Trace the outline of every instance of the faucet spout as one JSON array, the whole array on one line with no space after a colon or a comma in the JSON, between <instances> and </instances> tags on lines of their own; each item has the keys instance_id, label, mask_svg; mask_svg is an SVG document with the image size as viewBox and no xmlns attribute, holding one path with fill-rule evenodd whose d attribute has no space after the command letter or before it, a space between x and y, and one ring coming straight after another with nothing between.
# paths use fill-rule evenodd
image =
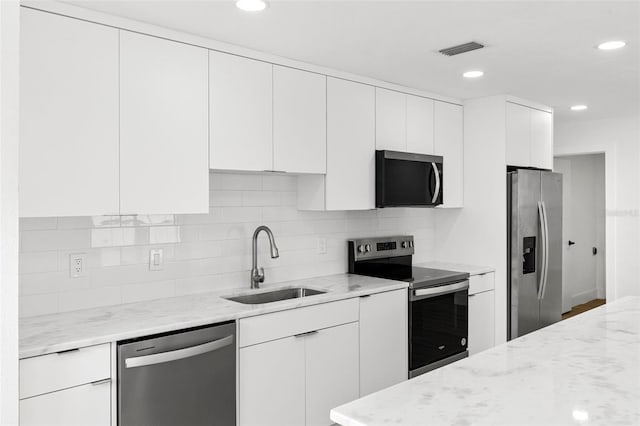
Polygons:
<instances>
[{"instance_id":1,"label":"faucet spout","mask_svg":"<svg viewBox=\"0 0 640 426\"><path fill-rule=\"evenodd\" d=\"M263 225L256 228L253 235L252 242L252 259L251 282L251 288L255 289L259 288L259 284L264 281L265 276L263 268L258 268L257 263L257 239L261 231L264 231L267 235L269 240L270 246L271 258L279 258L279 253L272 231L266 226Z\"/></svg>"}]
</instances>

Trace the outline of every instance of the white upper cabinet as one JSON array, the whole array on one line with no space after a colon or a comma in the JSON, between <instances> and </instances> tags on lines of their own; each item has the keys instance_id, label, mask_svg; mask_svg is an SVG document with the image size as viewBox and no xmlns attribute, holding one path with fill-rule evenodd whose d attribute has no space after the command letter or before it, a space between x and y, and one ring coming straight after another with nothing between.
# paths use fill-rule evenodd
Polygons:
<instances>
[{"instance_id":1,"label":"white upper cabinet","mask_svg":"<svg viewBox=\"0 0 640 426\"><path fill-rule=\"evenodd\" d=\"M298 207L303 210L362 210L375 209L375 89L371 86L340 79L327 77L327 176L300 176L298 188Z\"/></svg>"},{"instance_id":2,"label":"white upper cabinet","mask_svg":"<svg viewBox=\"0 0 640 426\"><path fill-rule=\"evenodd\" d=\"M435 153L434 140L434 101L431 99L410 95L406 95L406 151L409 152L431 155Z\"/></svg>"},{"instance_id":3,"label":"white upper cabinet","mask_svg":"<svg viewBox=\"0 0 640 426\"><path fill-rule=\"evenodd\" d=\"M376 117L375 128L376 150L407 151L406 134L406 94L381 88L375 88Z\"/></svg>"},{"instance_id":4,"label":"white upper cabinet","mask_svg":"<svg viewBox=\"0 0 640 426\"><path fill-rule=\"evenodd\" d=\"M208 95L208 53L205 49L126 31L120 33L120 169L121 181L120 186L121 214L146 213L197 213L208 212Z\"/></svg>"},{"instance_id":5,"label":"white upper cabinet","mask_svg":"<svg viewBox=\"0 0 640 426\"><path fill-rule=\"evenodd\" d=\"M531 165L537 168L552 170L553 166L553 114L541 110L531 109Z\"/></svg>"},{"instance_id":6,"label":"white upper cabinet","mask_svg":"<svg viewBox=\"0 0 640 426\"><path fill-rule=\"evenodd\" d=\"M458 208L463 206L464 162L463 111L462 106L443 102L435 101L435 151L437 155L443 156L443 166L444 170L443 181L443 203L442 207Z\"/></svg>"},{"instance_id":7,"label":"white upper cabinet","mask_svg":"<svg viewBox=\"0 0 640 426\"><path fill-rule=\"evenodd\" d=\"M210 159L209 164L211 169L256 171L273 170L272 118L273 104L272 81L273 77L272 64L229 54L211 51L209 65L210 121Z\"/></svg>"},{"instance_id":8,"label":"white upper cabinet","mask_svg":"<svg viewBox=\"0 0 640 426\"><path fill-rule=\"evenodd\" d=\"M508 165L529 166L530 162L531 128L531 117L530 108L509 102L506 102L506 157Z\"/></svg>"},{"instance_id":9,"label":"white upper cabinet","mask_svg":"<svg viewBox=\"0 0 640 426\"><path fill-rule=\"evenodd\" d=\"M551 170L553 166L553 113L510 102L506 102L506 155L507 165L526 167L532 167Z\"/></svg>"},{"instance_id":10,"label":"white upper cabinet","mask_svg":"<svg viewBox=\"0 0 640 426\"><path fill-rule=\"evenodd\" d=\"M280 66L273 66L273 170L295 173L311 173L324 174L326 169L326 76L318 74Z\"/></svg>"},{"instance_id":11,"label":"white upper cabinet","mask_svg":"<svg viewBox=\"0 0 640 426\"><path fill-rule=\"evenodd\" d=\"M107 27L21 7L21 47L19 189L20 217L69 216L115 214L119 213L118 196L118 29Z\"/></svg>"}]
</instances>

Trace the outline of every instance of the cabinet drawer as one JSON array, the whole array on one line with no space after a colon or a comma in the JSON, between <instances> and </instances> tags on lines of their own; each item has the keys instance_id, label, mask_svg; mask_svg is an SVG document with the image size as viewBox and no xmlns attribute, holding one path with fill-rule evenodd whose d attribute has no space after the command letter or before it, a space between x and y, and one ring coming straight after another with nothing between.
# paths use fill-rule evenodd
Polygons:
<instances>
[{"instance_id":1,"label":"cabinet drawer","mask_svg":"<svg viewBox=\"0 0 640 426\"><path fill-rule=\"evenodd\" d=\"M335 302L322 304L252 317L239 321L239 346L243 347L281 338L351 322L358 321L358 299L354 298Z\"/></svg>"},{"instance_id":2,"label":"cabinet drawer","mask_svg":"<svg viewBox=\"0 0 640 426\"><path fill-rule=\"evenodd\" d=\"M469 294L474 294L494 289L494 272L478 275L474 275L470 277L470 281Z\"/></svg>"},{"instance_id":3,"label":"cabinet drawer","mask_svg":"<svg viewBox=\"0 0 640 426\"><path fill-rule=\"evenodd\" d=\"M20 399L26 398L41 394L110 378L110 344L105 344L87 347L76 350L28 358L20 360Z\"/></svg>"},{"instance_id":4,"label":"cabinet drawer","mask_svg":"<svg viewBox=\"0 0 640 426\"><path fill-rule=\"evenodd\" d=\"M46 394L26 399L20 401L20 426L109 426L111 422L111 383L107 381L96 384L89 384Z\"/></svg>"}]
</instances>

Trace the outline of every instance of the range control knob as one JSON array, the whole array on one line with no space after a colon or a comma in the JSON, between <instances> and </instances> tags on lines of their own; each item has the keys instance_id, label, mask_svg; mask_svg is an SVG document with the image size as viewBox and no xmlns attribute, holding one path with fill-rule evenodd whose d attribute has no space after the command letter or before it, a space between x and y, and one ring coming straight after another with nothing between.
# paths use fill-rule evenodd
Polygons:
<instances>
[{"instance_id":1,"label":"range control knob","mask_svg":"<svg viewBox=\"0 0 640 426\"><path fill-rule=\"evenodd\" d=\"M363 246L362 244L358 246L358 252L360 253L364 253L366 252L366 248L364 244Z\"/></svg>"},{"instance_id":2,"label":"range control knob","mask_svg":"<svg viewBox=\"0 0 640 426\"><path fill-rule=\"evenodd\" d=\"M371 246L368 244L365 245L365 250L366 252L370 252L371 250Z\"/></svg>"},{"instance_id":3,"label":"range control knob","mask_svg":"<svg viewBox=\"0 0 640 426\"><path fill-rule=\"evenodd\" d=\"M409 247L413 248L414 246L414 241L412 240L410 241L409 242Z\"/></svg>"},{"instance_id":4,"label":"range control knob","mask_svg":"<svg viewBox=\"0 0 640 426\"><path fill-rule=\"evenodd\" d=\"M413 246L413 241L403 241L401 245L401 246L403 249L412 248Z\"/></svg>"}]
</instances>

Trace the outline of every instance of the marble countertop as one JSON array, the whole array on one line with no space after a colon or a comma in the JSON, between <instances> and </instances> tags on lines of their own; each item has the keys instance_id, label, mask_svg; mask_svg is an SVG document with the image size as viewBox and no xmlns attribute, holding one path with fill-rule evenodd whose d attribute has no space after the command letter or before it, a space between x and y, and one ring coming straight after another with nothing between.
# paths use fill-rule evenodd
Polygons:
<instances>
[{"instance_id":1,"label":"marble countertop","mask_svg":"<svg viewBox=\"0 0 640 426\"><path fill-rule=\"evenodd\" d=\"M358 426L395 425L401 426L440 425L640 425L640 297L626 297L439 369L336 408L331 411L331 419L342 426Z\"/></svg>"},{"instance_id":2,"label":"marble countertop","mask_svg":"<svg viewBox=\"0 0 640 426\"><path fill-rule=\"evenodd\" d=\"M216 292L177 297L49 315L21 319L19 327L20 358L24 358L71 349L204 325L306 306L324 303L392 290L407 288L407 283L350 274L338 274L329 276L265 285L259 290L223 290ZM294 286L299 286L328 291L324 294L264 304L248 305L226 300L222 296L232 296Z\"/></svg>"},{"instance_id":3,"label":"marble countertop","mask_svg":"<svg viewBox=\"0 0 640 426\"><path fill-rule=\"evenodd\" d=\"M495 269L491 267L485 266L471 265L455 263L434 261L429 261L415 264L415 266L429 268L449 270L459 272L467 272L471 275L479 275L495 271Z\"/></svg>"}]
</instances>

